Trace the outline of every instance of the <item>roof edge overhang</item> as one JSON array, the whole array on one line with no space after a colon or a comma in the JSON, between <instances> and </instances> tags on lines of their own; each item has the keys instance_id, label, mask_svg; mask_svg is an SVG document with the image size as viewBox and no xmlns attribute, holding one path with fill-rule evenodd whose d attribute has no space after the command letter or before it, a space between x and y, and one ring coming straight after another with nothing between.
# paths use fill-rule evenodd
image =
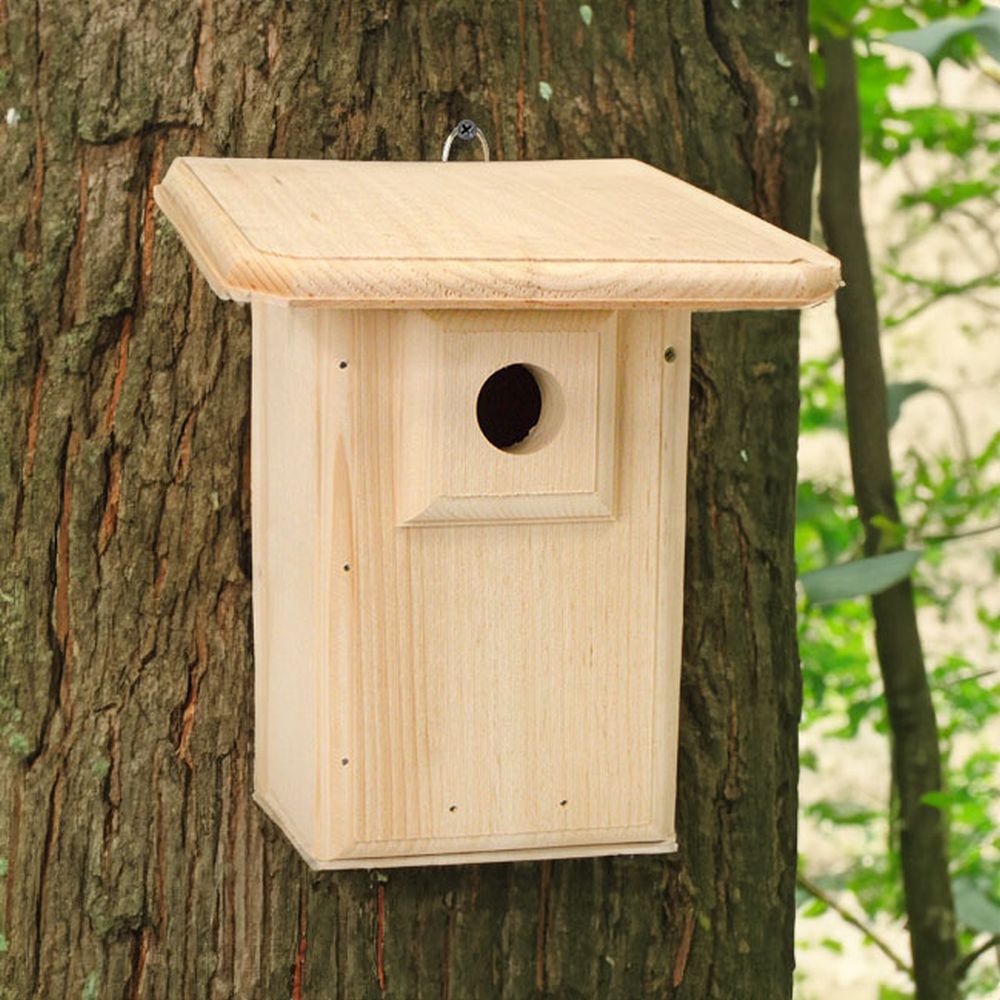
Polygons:
<instances>
[{"instance_id":1,"label":"roof edge overhang","mask_svg":"<svg viewBox=\"0 0 1000 1000\"><path fill-rule=\"evenodd\" d=\"M803 249L802 258L776 261L658 260L603 261L419 258L295 257L257 249L223 211L182 156L173 162L163 181L153 189L154 199L178 233L214 292L222 299L283 301L291 305L357 309L608 308L678 308L709 311L721 310L803 308L828 299L842 283L839 260L800 239L784 234Z\"/></svg>"}]
</instances>

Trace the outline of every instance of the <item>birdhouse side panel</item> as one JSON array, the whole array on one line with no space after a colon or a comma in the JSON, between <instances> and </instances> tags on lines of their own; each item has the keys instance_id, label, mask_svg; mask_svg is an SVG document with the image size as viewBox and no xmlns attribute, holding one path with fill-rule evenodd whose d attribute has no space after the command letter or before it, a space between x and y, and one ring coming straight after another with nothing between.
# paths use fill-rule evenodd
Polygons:
<instances>
[{"instance_id":1,"label":"birdhouse side panel","mask_svg":"<svg viewBox=\"0 0 1000 1000\"><path fill-rule=\"evenodd\" d=\"M335 806L341 818L350 811L347 780L336 781L337 736L347 725L333 721L331 705L346 711L349 697L332 698L332 688L347 690L351 651L353 596L346 565L350 555L349 431L352 426L350 384L331 357L337 352L300 313L278 302L253 304L252 487L255 677L255 797L306 856L350 847L337 836L329 815L339 788L343 794Z\"/></svg>"}]
</instances>

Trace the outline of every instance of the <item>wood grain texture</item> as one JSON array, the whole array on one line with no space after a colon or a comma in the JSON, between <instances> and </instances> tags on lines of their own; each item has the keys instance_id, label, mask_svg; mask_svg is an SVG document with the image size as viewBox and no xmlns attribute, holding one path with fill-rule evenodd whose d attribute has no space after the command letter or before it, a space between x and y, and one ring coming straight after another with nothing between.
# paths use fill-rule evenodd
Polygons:
<instances>
[{"instance_id":1,"label":"wood grain texture","mask_svg":"<svg viewBox=\"0 0 1000 1000\"><path fill-rule=\"evenodd\" d=\"M477 308L522 305L630 308L657 305L721 309L808 305L829 298L839 283L839 262L814 246L664 172L632 159L483 163L371 162L181 158L174 162L154 194L219 296L245 301L258 297L356 307Z\"/></svg>"},{"instance_id":2,"label":"wood grain texture","mask_svg":"<svg viewBox=\"0 0 1000 1000\"><path fill-rule=\"evenodd\" d=\"M315 867L358 867L485 860L673 850L690 316L681 312L629 312L617 317L616 518L599 522L515 523L502 516L495 523L397 526L398 439L406 422L407 345L415 321L405 313L304 309L254 304L255 371L253 415L257 753L256 796ZM555 332L535 331L517 344L520 359L562 372L559 354L573 362L577 346ZM496 331L496 315L469 313L437 333L459 344L437 356L447 375L461 367L463 341ZM483 343L474 352L486 371L509 362L511 343L500 334L491 360ZM562 433L584 411L597 410L596 395L568 404ZM582 352L596 384L607 352ZM476 423L454 395L447 401L456 423ZM505 326L516 329L533 321L507 317ZM595 464L594 443L580 458ZM497 453L510 462L530 457Z\"/></svg>"}]
</instances>

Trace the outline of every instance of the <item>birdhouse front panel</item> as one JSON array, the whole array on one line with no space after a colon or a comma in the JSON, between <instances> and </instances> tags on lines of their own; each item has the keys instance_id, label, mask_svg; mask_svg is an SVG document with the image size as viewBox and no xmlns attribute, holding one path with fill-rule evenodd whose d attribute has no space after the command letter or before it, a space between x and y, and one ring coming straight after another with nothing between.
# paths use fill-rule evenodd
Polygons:
<instances>
[{"instance_id":1,"label":"birdhouse front panel","mask_svg":"<svg viewBox=\"0 0 1000 1000\"><path fill-rule=\"evenodd\" d=\"M263 304L254 307L254 599L258 672L256 794L316 865L335 867L536 851L571 854L672 849L676 715L682 591L689 322L684 312L566 314L357 312ZM493 374L514 365L543 372L538 426L544 432L547 406L557 407L552 439L526 450L489 443L477 419L477 396ZM548 465L531 460L565 441ZM426 472L437 463L459 466L453 474ZM423 497L416 516L407 495Z\"/></svg>"},{"instance_id":2,"label":"birdhouse front panel","mask_svg":"<svg viewBox=\"0 0 1000 1000\"><path fill-rule=\"evenodd\" d=\"M665 174L635 161L565 161L545 163L360 163L180 158L155 193L214 290L253 305L252 476L255 685L255 797L314 867L345 868L666 851L673 849L681 640L691 309L799 307L828 297L840 279L837 262L812 246Z\"/></svg>"}]
</instances>

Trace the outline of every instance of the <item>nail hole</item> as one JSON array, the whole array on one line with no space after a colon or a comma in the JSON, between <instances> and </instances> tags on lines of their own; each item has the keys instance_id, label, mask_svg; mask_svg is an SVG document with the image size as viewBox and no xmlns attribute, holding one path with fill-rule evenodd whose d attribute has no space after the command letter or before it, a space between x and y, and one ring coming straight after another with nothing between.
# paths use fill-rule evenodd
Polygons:
<instances>
[{"instance_id":1,"label":"nail hole","mask_svg":"<svg viewBox=\"0 0 1000 1000\"><path fill-rule=\"evenodd\" d=\"M341 762L342 766L347 766L349 763L349 758L345 757L343 757L342 759L341 757Z\"/></svg>"},{"instance_id":2,"label":"nail hole","mask_svg":"<svg viewBox=\"0 0 1000 1000\"><path fill-rule=\"evenodd\" d=\"M346 369L348 366L348 362L345 360L343 360L339 362L339 366L337 366L341 369Z\"/></svg>"},{"instance_id":3,"label":"nail hole","mask_svg":"<svg viewBox=\"0 0 1000 1000\"><path fill-rule=\"evenodd\" d=\"M350 572L351 568L350 564L345 563L343 566L343 571L346 572Z\"/></svg>"},{"instance_id":4,"label":"nail hole","mask_svg":"<svg viewBox=\"0 0 1000 1000\"><path fill-rule=\"evenodd\" d=\"M453 804L449 806L449 811L450 813L454 813L457 811L458 807L457 805Z\"/></svg>"},{"instance_id":5,"label":"nail hole","mask_svg":"<svg viewBox=\"0 0 1000 1000\"><path fill-rule=\"evenodd\" d=\"M559 806L565 807L567 804L568 800L564 799L559 802Z\"/></svg>"},{"instance_id":6,"label":"nail hole","mask_svg":"<svg viewBox=\"0 0 1000 1000\"><path fill-rule=\"evenodd\" d=\"M675 361L677 356L676 350L672 347L668 347L664 354L664 358L666 362L671 363Z\"/></svg>"}]
</instances>

